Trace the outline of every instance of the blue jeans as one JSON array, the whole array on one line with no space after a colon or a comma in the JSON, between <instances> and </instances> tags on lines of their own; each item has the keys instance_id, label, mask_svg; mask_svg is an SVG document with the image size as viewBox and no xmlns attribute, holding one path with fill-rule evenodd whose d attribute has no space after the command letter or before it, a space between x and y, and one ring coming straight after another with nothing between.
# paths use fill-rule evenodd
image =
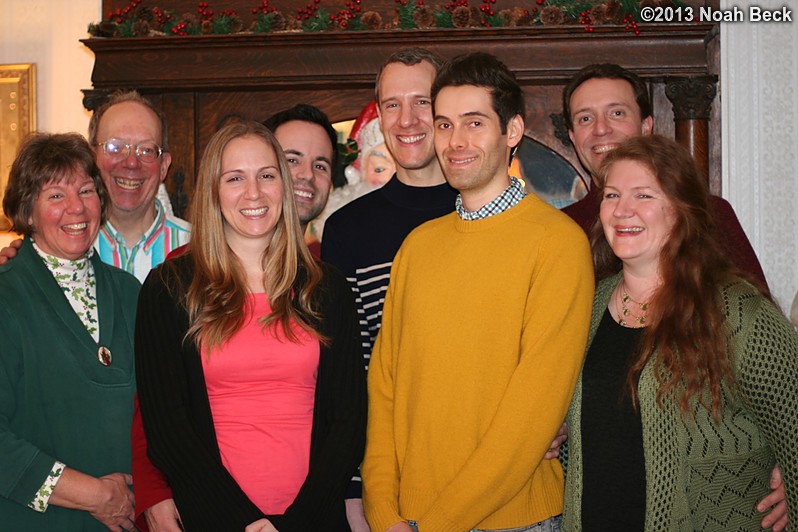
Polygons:
<instances>
[{"instance_id":1,"label":"blue jeans","mask_svg":"<svg viewBox=\"0 0 798 532\"><path fill-rule=\"evenodd\" d=\"M532 525L513 528L496 530L478 529L473 529L469 532L559 532L560 530L561 516L556 516ZM419 532L417 522L410 520L408 522L414 532Z\"/></svg>"}]
</instances>

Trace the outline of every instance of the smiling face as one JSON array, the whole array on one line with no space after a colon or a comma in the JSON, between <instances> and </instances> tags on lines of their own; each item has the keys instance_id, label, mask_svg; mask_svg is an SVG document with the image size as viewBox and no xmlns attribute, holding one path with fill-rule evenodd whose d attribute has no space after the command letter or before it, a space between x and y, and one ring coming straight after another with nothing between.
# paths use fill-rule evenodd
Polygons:
<instances>
[{"instance_id":1,"label":"smiling face","mask_svg":"<svg viewBox=\"0 0 798 532\"><path fill-rule=\"evenodd\" d=\"M121 218L130 219L139 219L154 218L154 200L159 184L165 179L171 160L170 154L166 152L152 162L143 162L134 154L135 150L132 146L128 157L116 157L106 154L102 147L95 146L97 164L111 199L110 216L112 220ZM113 138L134 146L144 143L153 143L161 147L162 135L159 118L152 110L137 102L125 101L109 107L99 120L97 131L97 143L103 143Z\"/></svg>"},{"instance_id":2,"label":"smiling face","mask_svg":"<svg viewBox=\"0 0 798 532\"><path fill-rule=\"evenodd\" d=\"M332 163L334 152L327 132L319 124L296 120L283 123L275 129L274 135L282 147L291 171L294 187L294 197L301 225L304 227L321 213L326 205L332 185Z\"/></svg>"},{"instance_id":3,"label":"smiling face","mask_svg":"<svg viewBox=\"0 0 798 532\"><path fill-rule=\"evenodd\" d=\"M508 122L505 135L501 131L500 118L493 108L489 89L472 85L443 87L437 95L435 102L435 149L445 176L450 185L461 193L464 206L471 211L477 210L495 198L509 185L508 164L510 150L520 142L524 127L522 118L517 115Z\"/></svg>"},{"instance_id":4,"label":"smiling face","mask_svg":"<svg viewBox=\"0 0 798 532\"><path fill-rule=\"evenodd\" d=\"M269 246L273 234L282 212L283 188L278 159L272 148L260 137L253 135L247 135L230 140L222 153L221 175L219 183L219 205L225 223L224 228L228 245L235 251L246 247L250 249L254 246L265 249Z\"/></svg>"},{"instance_id":5,"label":"smiling face","mask_svg":"<svg viewBox=\"0 0 798 532\"><path fill-rule=\"evenodd\" d=\"M591 78L577 87L572 94L570 100L571 116L573 127L569 134L577 154L582 164L595 180L599 168L606 154L624 140L631 137L652 134L653 117L642 118L631 83L623 79Z\"/></svg>"},{"instance_id":6,"label":"smiling face","mask_svg":"<svg viewBox=\"0 0 798 532\"><path fill-rule=\"evenodd\" d=\"M674 208L662 189L657 179L646 165L632 160L620 160L613 163L609 169L599 214L605 236L615 255L627 265L657 270L660 253L672 232L676 219Z\"/></svg>"},{"instance_id":7,"label":"smiling face","mask_svg":"<svg viewBox=\"0 0 798 532\"><path fill-rule=\"evenodd\" d=\"M32 236L38 246L46 253L60 258L74 260L84 255L92 245L99 231L101 216L101 202L93 180L81 170L74 170L67 175L59 177L44 185L35 200L31 217L28 222L33 229Z\"/></svg>"},{"instance_id":8,"label":"smiling face","mask_svg":"<svg viewBox=\"0 0 798 532\"><path fill-rule=\"evenodd\" d=\"M423 61L410 67L401 63L391 63L384 68L379 79L379 92L378 113L385 143L397 166L403 170L421 170L437 164L433 141L433 127L431 89L436 72L434 66L428 62Z\"/></svg>"}]
</instances>

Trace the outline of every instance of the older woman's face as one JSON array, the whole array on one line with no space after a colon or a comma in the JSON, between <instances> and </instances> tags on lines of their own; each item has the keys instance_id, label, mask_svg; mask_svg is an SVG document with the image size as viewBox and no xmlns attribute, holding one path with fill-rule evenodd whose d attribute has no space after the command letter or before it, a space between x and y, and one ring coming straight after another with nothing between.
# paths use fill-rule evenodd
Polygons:
<instances>
[{"instance_id":1,"label":"older woman's face","mask_svg":"<svg viewBox=\"0 0 798 532\"><path fill-rule=\"evenodd\" d=\"M282 204L284 192L278 158L274 151L260 136L248 135L233 139L227 144L222 155L222 165L219 186L219 198L221 211L225 222L225 233L228 243L235 252L242 246L261 246L265 249L269 244L282 212Z\"/></svg>"},{"instance_id":2,"label":"older woman's face","mask_svg":"<svg viewBox=\"0 0 798 532\"><path fill-rule=\"evenodd\" d=\"M57 178L43 186L34 203L32 215L28 221L33 229L32 236L38 246L46 253L64 259L77 259L84 255L93 244L99 230L101 215L101 202L94 181L82 170L76 169L68 174Z\"/></svg>"},{"instance_id":3,"label":"older woman's face","mask_svg":"<svg viewBox=\"0 0 798 532\"><path fill-rule=\"evenodd\" d=\"M660 253L671 232L675 222L675 213L671 203L662 190L657 179L646 166L636 161L622 160L613 164L609 170L600 209L600 218L606 238L616 256L626 264L631 264L657 267Z\"/></svg>"}]
</instances>

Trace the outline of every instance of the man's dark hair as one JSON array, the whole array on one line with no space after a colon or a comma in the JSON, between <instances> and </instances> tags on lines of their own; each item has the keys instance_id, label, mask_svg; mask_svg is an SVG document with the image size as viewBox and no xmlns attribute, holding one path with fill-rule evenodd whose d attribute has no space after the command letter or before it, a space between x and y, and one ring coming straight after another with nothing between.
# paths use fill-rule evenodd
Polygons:
<instances>
[{"instance_id":1,"label":"man's dark hair","mask_svg":"<svg viewBox=\"0 0 798 532\"><path fill-rule=\"evenodd\" d=\"M332 169L331 174L334 188L347 184L339 167L338 136L329 119L325 113L315 106L307 104L298 104L293 107L276 113L262 122L274 134L277 128L283 124L292 121L301 121L319 125L325 130L331 142L333 154L332 161Z\"/></svg>"},{"instance_id":2,"label":"man's dark hair","mask_svg":"<svg viewBox=\"0 0 798 532\"><path fill-rule=\"evenodd\" d=\"M525 103L523 91L518 83L514 74L495 56L482 52L476 52L455 57L440 68L433 83L432 90L433 107L438 93L445 87L471 85L489 89L492 100L492 107L499 117L502 135L506 133L508 123L514 116L519 115L525 119Z\"/></svg>"},{"instance_id":3,"label":"man's dark hair","mask_svg":"<svg viewBox=\"0 0 798 532\"><path fill-rule=\"evenodd\" d=\"M641 119L652 116L652 105L647 85L638 75L616 64L608 63L588 65L576 73L569 81L563 91L563 116L568 130L573 130L570 102L573 92L583 83L591 79L618 79L627 81L632 87L634 95L640 111Z\"/></svg>"}]
</instances>

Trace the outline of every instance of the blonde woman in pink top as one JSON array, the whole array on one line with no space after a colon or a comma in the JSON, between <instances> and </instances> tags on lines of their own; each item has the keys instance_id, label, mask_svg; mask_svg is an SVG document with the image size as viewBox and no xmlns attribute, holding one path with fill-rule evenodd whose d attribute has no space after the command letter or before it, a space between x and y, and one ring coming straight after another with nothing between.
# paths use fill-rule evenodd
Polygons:
<instances>
[{"instance_id":1,"label":"blonde woman in pink top","mask_svg":"<svg viewBox=\"0 0 798 532\"><path fill-rule=\"evenodd\" d=\"M191 208L193 232L187 253L163 264L148 277L142 289L137 316L136 343L138 390L150 459L168 478L183 527L188 530L304 531L313 530L348 530L344 506L344 491L363 455L366 413L365 384L358 329L351 290L341 274L323 264L314 262L303 242L294 202L291 175L279 144L265 127L255 122L236 122L220 129L210 141L201 161Z\"/></svg>"}]
</instances>

